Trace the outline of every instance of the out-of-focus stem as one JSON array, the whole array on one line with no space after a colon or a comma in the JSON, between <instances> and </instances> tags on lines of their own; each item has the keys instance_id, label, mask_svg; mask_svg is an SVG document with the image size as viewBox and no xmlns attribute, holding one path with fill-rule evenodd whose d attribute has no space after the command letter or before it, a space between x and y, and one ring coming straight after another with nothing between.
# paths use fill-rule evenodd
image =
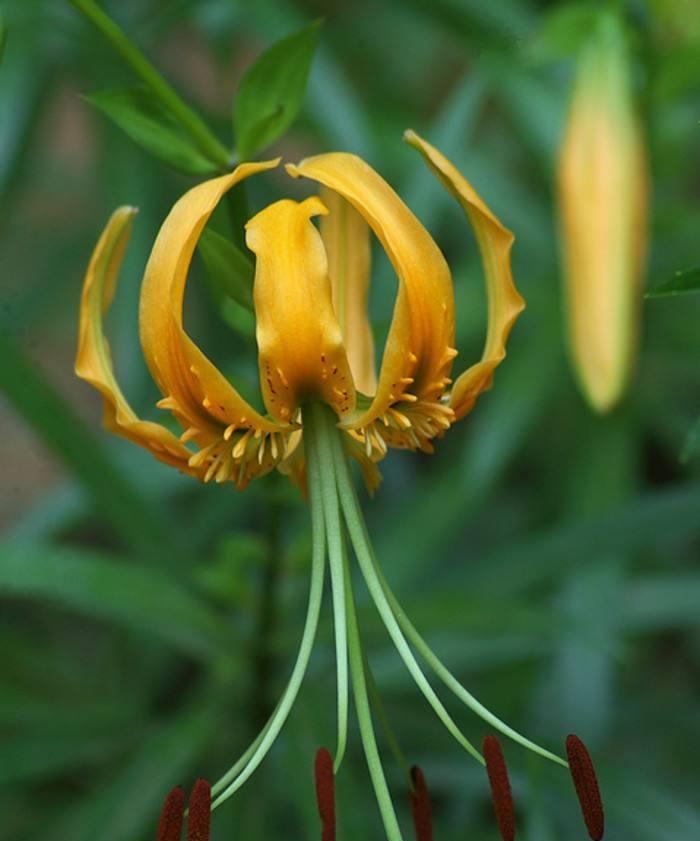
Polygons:
<instances>
[{"instance_id":1,"label":"out-of-focus stem","mask_svg":"<svg viewBox=\"0 0 700 841\"><path fill-rule=\"evenodd\" d=\"M123 30L100 8L94 0L68 0L71 4L87 18L107 39L122 58L160 100L172 115L190 135L200 149L216 167L228 171L231 167L231 156L228 151L213 134L197 113L189 107L157 70L131 41Z\"/></svg>"}]
</instances>

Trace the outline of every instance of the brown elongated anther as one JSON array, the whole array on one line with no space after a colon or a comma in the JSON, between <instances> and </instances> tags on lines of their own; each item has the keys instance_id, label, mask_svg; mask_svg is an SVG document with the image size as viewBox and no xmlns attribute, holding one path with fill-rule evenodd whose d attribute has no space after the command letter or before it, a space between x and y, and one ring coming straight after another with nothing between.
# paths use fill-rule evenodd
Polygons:
<instances>
[{"instance_id":1,"label":"brown elongated anther","mask_svg":"<svg viewBox=\"0 0 700 841\"><path fill-rule=\"evenodd\" d=\"M321 822L321 841L335 841L336 835L335 794L335 781L333 769L333 760L327 749L321 748L316 752L315 765L315 785L318 810Z\"/></svg>"},{"instance_id":2,"label":"brown elongated anther","mask_svg":"<svg viewBox=\"0 0 700 841\"><path fill-rule=\"evenodd\" d=\"M211 811L211 786L207 780L201 778L196 781L190 794L188 822L187 841L209 841L210 835Z\"/></svg>"},{"instance_id":3,"label":"brown elongated anther","mask_svg":"<svg viewBox=\"0 0 700 841\"><path fill-rule=\"evenodd\" d=\"M589 753L583 741L574 734L567 736L566 745L567 757L571 774L585 824L590 838L594 841L601 841L604 834L604 811L599 787L594 767Z\"/></svg>"},{"instance_id":4,"label":"brown elongated anther","mask_svg":"<svg viewBox=\"0 0 700 841\"><path fill-rule=\"evenodd\" d=\"M413 787L410 798L416 841L433 841L432 824L432 811L428 788L422 770L417 766L413 766L410 771Z\"/></svg>"},{"instance_id":5,"label":"brown elongated anther","mask_svg":"<svg viewBox=\"0 0 700 841\"><path fill-rule=\"evenodd\" d=\"M483 739L483 750L497 824L503 841L514 841L516 834L514 808L511 787L506 763L498 740L495 736L489 735Z\"/></svg>"},{"instance_id":6,"label":"brown elongated anther","mask_svg":"<svg viewBox=\"0 0 700 841\"><path fill-rule=\"evenodd\" d=\"M180 837L183 823L184 795L183 789L179 786L172 789L165 799L162 808L156 837L158 841L180 841Z\"/></svg>"}]
</instances>

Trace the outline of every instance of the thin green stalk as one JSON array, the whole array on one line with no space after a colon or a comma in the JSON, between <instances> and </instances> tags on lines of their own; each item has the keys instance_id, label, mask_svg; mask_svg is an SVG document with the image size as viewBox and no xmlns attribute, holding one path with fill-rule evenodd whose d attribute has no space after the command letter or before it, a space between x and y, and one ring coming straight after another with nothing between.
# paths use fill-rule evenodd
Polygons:
<instances>
[{"instance_id":1,"label":"thin green stalk","mask_svg":"<svg viewBox=\"0 0 700 841\"><path fill-rule=\"evenodd\" d=\"M338 772L345 752L347 740L348 706L348 662L344 574L344 539L335 479L332 445L328 434L331 421L328 409L319 403L306 407L304 416L306 453L312 470L311 475L319 478L326 534L333 600L337 679L337 700L338 730L336 754L333 771Z\"/></svg>"},{"instance_id":2,"label":"thin green stalk","mask_svg":"<svg viewBox=\"0 0 700 841\"><path fill-rule=\"evenodd\" d=\"M276 708L265 727L244 754L212 788L213 795L218 795L211 806L213 810L223 803L249 779L268 753L287 719L296 698L308 665L317 629L322 600L326 553L325 528L321 495L321 487L315 466L309 463L309 488L312 525L312 565L310 591L306 619L298 654L290 679Z\"/></svg>"},{"instance_id":3,"label":"thin green stalk","mask_svg":"<svg viewBox=\"0 0 700 841\"><path fill-rule=\"evenodd\" d=\"M388 841L402 841L402 836L381 762L373 727L365 677L363 651L357 621L353 594L348 564L346 562L344 571L347 599L346 612L349 653L354 697L361 737L368 767Z\"/></svg>"},{"instance_id":4,"label":"thin green stalk","mask_svg":"<svg viewBox=\"0 0 700 841\"><path fill-rule=\"evenodd\" d=\"M355 493L354 486L340 436L335 429L332 429L332 444L338 492L348 531L359 565L368 588L382 620L409 672L426 699L446 728L457 742L480 763L484 765L484 759L476 748L462 732L451 717L435 692L416 659L395 619L392 611L385 597L374 567L368 535Z\"/></svg>"},{"instance_id":5,"label":"thin green stalk","mask_svg":"<svg viewBox=\"0 0 700 841\"><path fill-rule=\"evenodd\" d=\"M339 492L346 520L360 563L368 567L369 576L382 593L378 598L398 626L401 638L407 637L437 676L459 699L483 720L520 745L564 767L568 767L568 763L557 755L531 741L502 721L485 707L470 693L459 682L437 657L410 621L389 586L381 570L366 529L341 442L336 441L334 453L336 461Z\"/></svg>"},{"instance_id":6,"label":"thin green stalk","mask_svg":"<svg viewBox=\"0 0 700 841\"><path fill-rule=\"evenodd\" d=\"M126 34L97 4L94 0L68 0L71 4L87 18L107 39L121 57L152 91L172 115L189 134L201 150L215 166L226 171L231 168L231 155L210 130L198 114L189 106L182 99L157 70L131 41Z\"/></svg>"},{"instance_id":7,"label":"thin green stalk","mask_svg":"<svg viewBox=\"0 0 700 841\"><path fill-rule=\"evenodd\" d=\"M411 782L410 771L410 766L399 744L398 740L387 715L367 657L363 650L363 661L364 671L370 702L375 711L388 745L397 763L403 770L407 778Z\"/></svg>"}]
</instances>

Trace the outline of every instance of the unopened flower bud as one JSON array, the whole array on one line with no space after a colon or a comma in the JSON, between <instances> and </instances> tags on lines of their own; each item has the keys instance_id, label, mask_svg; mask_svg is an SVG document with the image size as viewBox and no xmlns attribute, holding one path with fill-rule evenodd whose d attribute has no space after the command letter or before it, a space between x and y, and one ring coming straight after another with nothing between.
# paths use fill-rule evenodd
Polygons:
<instances>
[{"instance_id":1,"label":"unopened flower bud","mask_svg":"<svg viewBox=\"0 0 700 841\"><path fill-rule=\"evenodd\" d=\"M583 392L593 408L602 413L612 408L621 398L628 383L635 358L641 298L640 285L645 261L649 180L644 140L634 104L627 46L620 22L606 13L580 52L567 123L558 164L558 186L561 235L566 278L570 344L575 367Z\"/></svg>"}]
</instances>

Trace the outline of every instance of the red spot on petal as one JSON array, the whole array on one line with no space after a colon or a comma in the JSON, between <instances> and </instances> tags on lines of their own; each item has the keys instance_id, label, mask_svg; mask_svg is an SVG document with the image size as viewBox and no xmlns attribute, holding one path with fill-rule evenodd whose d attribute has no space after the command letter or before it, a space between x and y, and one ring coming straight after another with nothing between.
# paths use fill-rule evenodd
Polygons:
<instances>
[{"instance_id":1,"label":"red spot on petal","mask_svg":"<svg viewBox=\"0 0 700 841\"><path fill-rule=\"evenodd\" d=\"M589 752L580 738L572 734L567 737L566 744L566 749L570 770L586 827L590 838L594 841L601 841L604 834L604 813L600 791L594 767Z\"/></svg>"},{"instance_id":2,"label":"red spot on petal","mask_svg":"<svg viewBox=\"0 0 700 841\"><path fill-rule=\"evenodd\" d=\"M503 841L514 841L516 832L514 810L511 787L507 768L500 744L495 736L486 736L483 741L483 750L489 781L496 820Z\"/></svg>"},{"instance_id":3,"label":"red spot on petal","mask_svg":"<svg viewBox=\"0 0 700 841\"><path fill-rule=\"evenodd\" d=\"M422 770L417 766L413 766L410 773L413 784L413 790L410 797L416 841L433 841L432 824L432 811L428 788Z\"/></svg>"},{"instance_id":4,"label":"red spot on petal","mask_svg":"<svg viewBox=\"0 0 700 841\"><path fill-rule=\"evenodd\" d=\"M209 841L210 835L211 809L211 787L207 780L201 778L196 781L190 794L188 824L187 841Z\"/></svg>"},{"instance_id":5,"label":"red spot on petal","mask_svg":"<svg viewBox=\"0 0 700 841\"><path fill-rule=\"evenodd\" d=\"M175 787L168 795L164 801L160 817L157 834L157 841L180 841L180 837L183 821L184 799L184 793L181 787Z\"/></svg>"},{"instance_id":6,"label":"red spot on petal","mask_svg":"<svg viewBox=\"0 0 700 841\"><path fill-rule=\"evenodd\" d=\"M321 841L335 841L336 835L335 800L335 781L333 769L333 761L329 752L325 748L321 748L316 752L315 767L315 784L318 809L321 822Z\"/></svg>"}]
</instances>

